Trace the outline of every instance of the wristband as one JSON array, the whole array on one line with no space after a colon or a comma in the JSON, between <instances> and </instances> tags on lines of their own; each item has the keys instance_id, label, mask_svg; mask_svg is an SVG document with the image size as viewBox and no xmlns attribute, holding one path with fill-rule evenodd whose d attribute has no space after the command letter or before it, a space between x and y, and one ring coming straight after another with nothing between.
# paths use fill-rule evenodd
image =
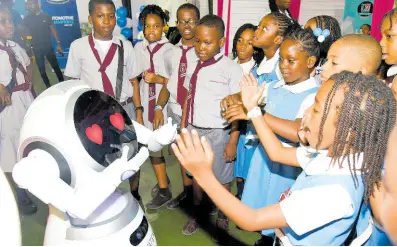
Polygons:
<instances>
[{"instance_id":1,"label":"wristband","mask_svg":"<svg viewBox=\"0 0 397 247\"><path fill-rule=\"evenodd\" d=\"M154 109L155 110L163 110L162 106L160 105L156 105Z\"/></svg>"},{"instance_id":2,"label":"wristband","mask_svg":"<svg viewBox=\"0 0 397 247\"><path fill-rule=\"evenodd\" d=\"M250 119L256 118L257 117L262 116L262 112L260 108L261 107L256 106L258 107L255 107L247 113L247 117Z\"/></svg>"},{"instance_id":3,"label":"wristband","mask_svg":"<svg viewBox=\"0 0 397 247\"><path fill-rule=\"evenodd\" d=\"M135 107L135 111L140 110L143 112L144 112L144 107L142 106L137 106L139 107Z\"/></svg>"}]
</instances>

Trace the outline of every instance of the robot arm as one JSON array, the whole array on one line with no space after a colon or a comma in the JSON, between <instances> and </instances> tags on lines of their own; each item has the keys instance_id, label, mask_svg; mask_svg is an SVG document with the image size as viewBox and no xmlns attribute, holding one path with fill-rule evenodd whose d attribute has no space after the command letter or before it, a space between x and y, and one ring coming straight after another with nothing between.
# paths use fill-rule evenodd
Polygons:
<instances>
[{"instance_id":1,"label":"robot arm","mask_svg":"<svg viewBox=\"0 0 397 247\"><path fill-rule=\"evenodd\" d=\"M134 121L132 121L137 134L137 138L138 142L142 144L147 145L149 150L153 152L160 151L164 146L168 145L173 142L177 133L177 128L176 124L172 125L172 119L168 117L168 122L155 131L150 130L144 126Z\"/></svg>"},{"instance_id":2,"label":"robot arm","mask_svg":"<svg viewBox=\"0 0 397 247\"><path fill-rule=\"evenodd\" d=\"M64 212L68 212L71 216L83 219L88 218L95 209L112 194L122 181L130 177L136 172L149 156L149 152L145 147L141 148L137 155L128 161L127 157L129 146L124 146L121 158L114 161L110 166L100 173L95 173L78 188L74 189L60 179L59 169L55 159L50 154L43 150L34 150L29 153L28 157L24 158L15 165L13 172L13 180L22 188L27 189L46 204L51 204L55 207Z\"/></svg>"}]
</instances>

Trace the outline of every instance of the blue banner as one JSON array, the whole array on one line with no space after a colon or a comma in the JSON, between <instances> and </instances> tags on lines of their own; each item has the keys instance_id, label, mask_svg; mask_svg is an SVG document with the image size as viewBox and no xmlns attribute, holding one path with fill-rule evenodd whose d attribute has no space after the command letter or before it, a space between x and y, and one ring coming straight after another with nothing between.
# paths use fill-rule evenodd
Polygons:
<instances>
[{"instance_id":1,"label":"blue banner","mask_svg":"<svg viewBox=\"0 0 397 247\"><path fill-rule=\"evenodd\" d=\"M374 0L346 0L345 3L344 20L348 19L353 22L352 23L353 27L355 33L360 33L360 29L363 24L366 24L371 25L372 21L373 8L374 4Z\"/></svg>"},{"instance_id":2,"label":"blue banner","mask_svg":"<svg viewBox=\"0 0 397 247\"><path fill-rule=\"evenodd\" d=\"M57 53L57 57L60 68L63 69L66 67L67 57L71 43L75 40L81 37L81 34L79 20L76 3L76 0L41 0L41 7L43 11L52 17L53 24L56 29L58 33L59 39L64 52L63 56ZM53 43L54 51L56 48L56 43L53 38Z\"/></svg>"}]
</instances>

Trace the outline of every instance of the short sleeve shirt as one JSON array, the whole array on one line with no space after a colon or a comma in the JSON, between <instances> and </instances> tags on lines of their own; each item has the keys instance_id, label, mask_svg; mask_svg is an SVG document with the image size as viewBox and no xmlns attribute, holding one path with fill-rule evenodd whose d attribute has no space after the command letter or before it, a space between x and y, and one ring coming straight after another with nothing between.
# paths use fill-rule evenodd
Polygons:
<instances>
[{"instance_id":1,"label":"short sleeve shirt","mask_svg":"<svg viewBox=\"0 0 397 247\"><path fill-rule=\"evenodd\" d=\"M96 59L89 44L88 36L76 40L71 44L67 64L65 70L65 75L72 78L80 79L86 83L91 87L104 92L101 73L99 71L100 65ZM129 80L134 78L134 74L136 73L136 59L134 50L130 41L123 41L124 55L124 67L122 91L121 92L120 101L124 102L128 97L132 97L133 91L133 87ZM113 60L107 68L106 73L109 78L115 92L118 66L118 52L116 51ZM107 54L103 53L101 48L97 41L94 38L95 46L98 52L102 62ZM120 40L115 37L113 39L113 43L120 45Z\"/></svg>"},{"instance_id":2,"label":"short sleeve shirt","mask_svg":"<svg viewBox=\"0 0 397 247\"><path fill-rule=\"evenodd\" d=\"M31 42L33 47L37 49L45 49L52 48L51 36L51 32L50 27L52 24L52 17L47 14L43 12L38 13L40 14L29 14L25 16L24 20L24 24L27 28L28 34L33 37Z\"/></svg>"},{"instance_id":3,"label":"short sleeve shirt","mask_svg":"<svg viewBox=\"0 0 397 247\"><path fill-rule=\"evenodd\" d=\"M8 54L4 51L0 49L0 83L6 86L11 82L12 78L12 68L10 63ZM16 43L12 41L7 41L6 45L12 48L16 56L16 58L22 65L25 69L30 65L30 60L24 49L23 49ZM25 83L25 79L24 75L21 71L17 70L16 74L16 78L17 84L21 84Z\"/></svg>"},{"instance_id":4,"label":"short sleeve shirt","mask_svg":"<svg viewBox=\"0 0 397 247\"><path fill-rule=\"evenodd\" d=\"M220 53L215 56L215 60L223 56L217 63L203 68L198 72L198 76L194 104L194 113L192 125L203 128L224 128L228 126L228 123L222 117L220 103L222 99L229 95L240 92L240 88L239 83L243 75L243 71L240 65ZM188 66L186 78L184 84L185 88L189 89L190 79L198 63L200 62L195 54L188 57Z\"/></svg>"}]
</instances>

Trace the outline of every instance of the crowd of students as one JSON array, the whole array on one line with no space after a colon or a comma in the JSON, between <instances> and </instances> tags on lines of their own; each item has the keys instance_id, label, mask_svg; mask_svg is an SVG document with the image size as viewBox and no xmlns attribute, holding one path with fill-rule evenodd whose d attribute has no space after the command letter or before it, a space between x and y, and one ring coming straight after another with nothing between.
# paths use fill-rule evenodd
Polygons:
<instances>
[{"instance_id":1,"label":"crowd of students","mask_svg":"<svg viewBox=\"0 0 397 247\"><path fill-rule=\"evenodd\" d=\"M68 78L80 79L94 88L117 98L131 118L153 130L162 125L167 117L171 117L181 131L171 148L181 164L183 191L173 199L166 170L165 157L169 148L149 155L158 182L151 191L153 199L145 206L150 209L157 209L165 205L172 210L182 205L191 209L191 216L182 231L185 236L195 234L206 215L217 215L214 241L218 241L229 228L229 218L244 230L261 232L261 237L254 245L292 244L297 245L388 245L397 240L397 183L392 179L397 173L393 150L397 144L396 111L397 83L392 83L397 70L397 9L388 12L382 22L382 39L380 44L371 36L363 34L351 34L342 37L338 20L329 16L317 16L310 19L303 27L290 17L286 1L273 1L272 13L265 15L257 26L247 23L239 28L233 40L233 59L223 55L225 26L221 18L215 15L200 16L199 8L189 3L183 4L176 10L176 27L182 39L176 45L170 44L163 31L169 17L159 6L149 5L144 8L139 17L143 25L144 40L133 47L131 42L112 36L116 21L115 6L111 0L89 0L89 22L93 28L92 34L74 41L70 48L65 74ZM23 117L35 94L31 90L31 66L29 58L21 47L10 40L14 29L9 9L0 4L0 97L1 101L0 124L0 162L2 169L9 174L15 163L18 137ZM120 54L124 56L123 78L121 92L115 92ZM129 180L132 195L139 201L139 172ZM237 195L231 195L231 184L236 179Z\"/></svg>"}]
</instances>

